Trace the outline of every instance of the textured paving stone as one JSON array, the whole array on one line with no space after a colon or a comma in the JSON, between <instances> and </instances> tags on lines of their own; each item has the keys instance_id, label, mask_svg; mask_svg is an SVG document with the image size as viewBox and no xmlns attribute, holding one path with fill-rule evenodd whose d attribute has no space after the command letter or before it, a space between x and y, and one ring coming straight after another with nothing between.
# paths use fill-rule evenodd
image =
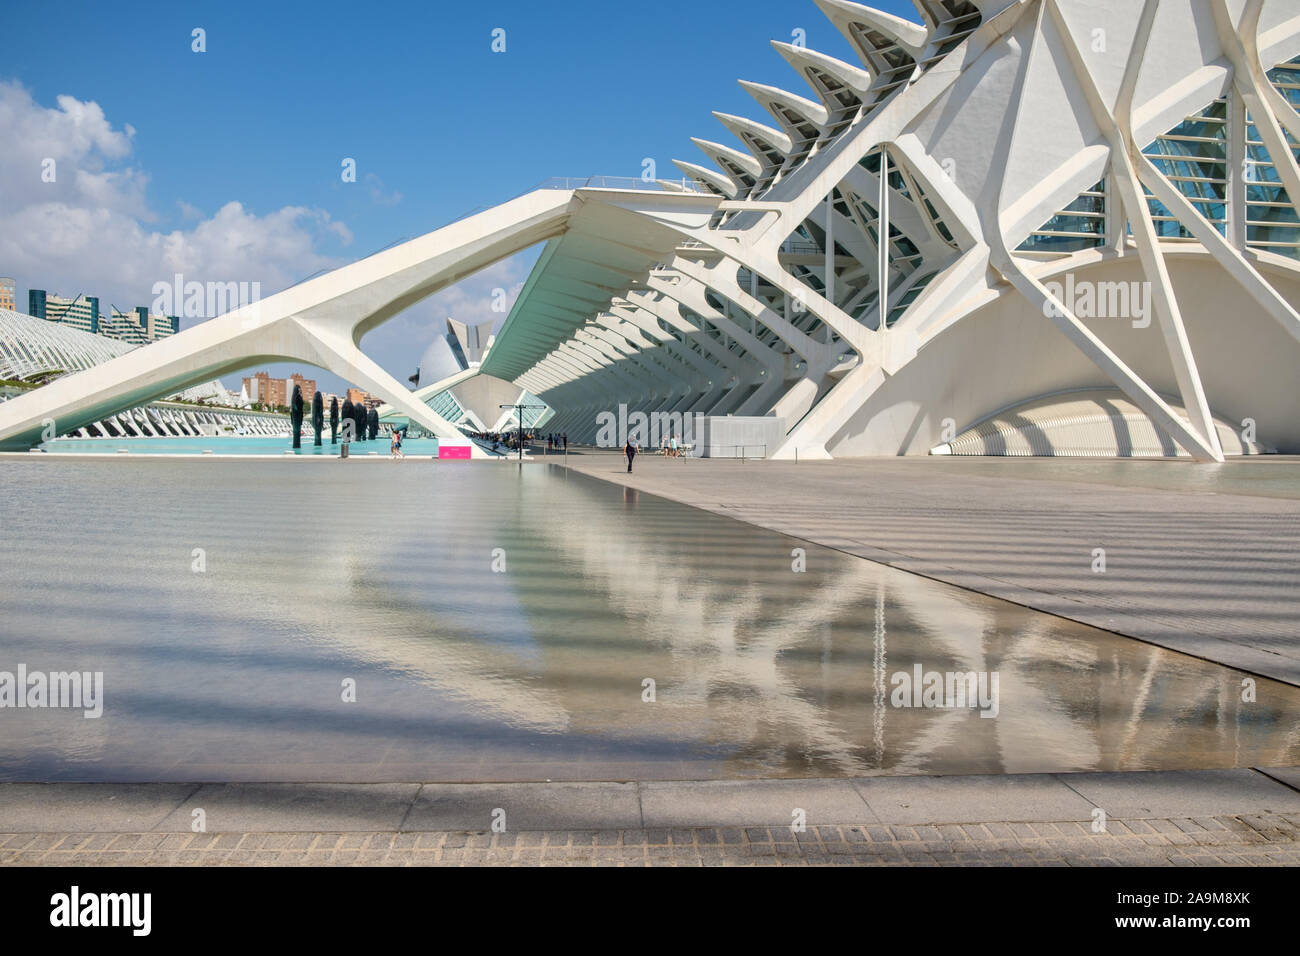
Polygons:
<instances>
[{"instance_id":1,"label":"textured paving stone","mask_svg":"<svg viewBox=\"0 0 1300 956\"><path fill-rule=\"evenodd\" d=\"M854 785L879 821L894 824L931 824L997 821L1088 820L1093 806L1054 774L999 775L980 775L929 777L874 777L855 780Z\"/></svg>"},{"instance_id":2,"label":"textured paving stone","mask_svg":"<svg viewBox=\"0 0 1300 956\"><path fill-rule=\"evenodd\" d=\"M760 780L756 781L647 782L640 785L641 810L646 824L652 826L707 825L732 826L759 823L789 827L796 809L804 810L806 824L833 823L875 823L876 819L851 782L846 780Z\"/></svg>"},{"instance_id":3,"label":"textured paving stone","mask_svg":"<svg viewBox=\"0 0 1300 956\"><path fill-rule=\"evenodd\" d=\"M1238 814L1257 810L1281 813L1300 812L1300 794L1261 773L1245 770L1195 770L1056 775L1093 804L1105 810L1108 817L1126 820L1150 818L1169 820L1215 814L1218 808L1230 807ZM1179 831L1178 827L1171 823L1164 832Z\"/></svg>"},{"instance_id":4,"label":"textured paving stone","mask_svg":"<svg viewBox=\"0 0 1300 956\"><path fill-rule=\"evenodd\" d=\"M192 827L194 809L203 809L206 819L206 829L210 832L266 830L273 825L283 831L369 831L398 828L419 788L418 784L267 784L212 784L193 790L185 801L168 815L158 828L189 833ZM7 795L0 795L0 807L9 800Z\"/></svg>"},{"instance_id":5,"label":"textured paving stone","mask_svg":"<svg viewBox=\"0 0 1300 956\"><path fill-rule=\"evenodd\" d=\"M193 784L68 784L14 783L4 785L0 808L0 831L7 832L46 830L86 833L107 831L152 830L200 788ZM189 830L188 819L184 829Z\"/></svg>"},{"instance_id":6,"label":"textured paving stone","mask_svg":"<svg viewBox=\"0 0 1300 956\"><path fill-rule=\"evenodd\" d=\"M487 830L493 823L495 810L503 810L508 830L550 829L573 829L594 825L604 828L633 827L642 823L636 784L609 783L558 783L545 785L523 784L428 784L420 788L402 828L408 829Z\"/></svg>"},{"instance_id":7,"label":"textured paving stone","mask_svg":"<svg viewBox=\"0 0 1300 956\"><path fill-rule=\"evenodd\" d=\"M85 866L322 866L345 865L392 866L572 865L657 866L1011 865L1300 866L1300 813L1261 808L1293 793L1288 787L1251 770L1209 777L1185 775L1183 792L1164 804L1184 809L1174 815L1108 820L1105 832L1093 833L1068 804L1064 812L1075 819L960 819L960 801L936 801L957 818L945 822L822 824L796 830L789 825L759 826L583 827L554 826L498 833L483 829L412 829L406 813L390 825L365 829L302 829L298 803L277 795L270 808L260 808L247 819L289 825L220 832L43 830L0 833L0 865ZM1137 775L1111 774L1092 782L1120 787L1116 792L1145 800L1151 795L1167 797L1169 776L1124 787L1115 780ZM1278 793L1233 783L1234 777L1255 778ZM327 807L310 808L320 819L337 820L340 813ZM982 816L988 811L984 799L972 799L968 812ZM1205 786L1215 799L1195 795L1198 786ZM1198 816L1184 810L1189 801L1200 808ZM340 805L351 808L356 802L345 794ZM392 819L392 806L383 806L382 815ZM1013 800L1007 809L1020 814Z\"/></svg>"}]
</instances>

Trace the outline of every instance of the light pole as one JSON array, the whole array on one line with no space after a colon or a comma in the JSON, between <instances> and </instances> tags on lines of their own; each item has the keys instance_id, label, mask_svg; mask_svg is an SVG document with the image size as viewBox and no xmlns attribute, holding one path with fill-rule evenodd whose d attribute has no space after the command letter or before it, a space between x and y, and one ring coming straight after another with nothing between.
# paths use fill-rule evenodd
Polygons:
<instances>
[{"instance_id":1,"label":"light pole","mask_svg":"<svg viewBox=\"0 0 1300 956\"><path fill-rule=\"evenodd\" d=\"M519 449L519 460L522 464L523 438L523 409L529 408L540 409L545 409L547 405L521 404L500 404L499 408L504 409L508 408L515 409L518 423Z\"/></svg>"}]
</instances>

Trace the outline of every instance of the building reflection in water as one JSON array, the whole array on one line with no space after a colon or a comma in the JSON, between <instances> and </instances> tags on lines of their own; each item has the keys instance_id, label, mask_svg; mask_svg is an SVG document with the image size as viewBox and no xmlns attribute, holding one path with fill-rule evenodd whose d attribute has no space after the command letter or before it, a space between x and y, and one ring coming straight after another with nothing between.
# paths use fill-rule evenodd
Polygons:
<instances>
[{"instance_id":1,"label":"building reflection in water","mask_svg":"<svg viewBox=\"0 0 1300 956\"><path fill-rule=\"evenodd\" d=\"M108 690L103 721L17 711L7 714L0 770L5 779L542 779L605 779L1009 772L1291 765L1300 763L1300 689L1259 679L1254 703L1242 702L1240 673L558 469L404 464L374 471L380 509L339 508L324 522L301 510L301 501L348 500L355 491L355 467L270 465L252 493L231 462L139 462L152 481L192 485L202 493L182 508L163 502L126 526L98 499L111 493L100 463L73 462L24 491L42 498L31 514L62 514L64 523L5 515L17 561L3 569L12 586L0 595L0 652L31 667L103 669ZM998 716L983 719L975 709L894 707L894 675L922 671L998 674ZM208 574L189 572L191 541L207 548ZM357 703L341 704L338 687L345 677L356 680ZM645 679L654 680L655 700L642 700Z\"/></svg>"},{"instance_id":2,"label":"building reflection in water","mask_svg":"<svg viewBox=\"0 0 1300 956\"><path fill-rule=\"evenodd\" d=\"M377 574L391 613L406 613L411 631L437 618L437 637L419 647L440 657L428 670L437 687L506 722L607 741L661 742L667 752L720 762L724 774L852 775L878 773L994 772L1244 765L1264 761L1286 764L1300 754L1295 725L1300 691L1267 680L1256 704L1242 703L1237 672L624 489L572 475L560 500L536 481L519 520L497 525L512 560L507 581L495 582L467 561L450 562L465 571L455 590L492 599L453 617L418 589L396 602L392 574ZM975 710L900 708L891 704L892 676L918 664L926 671L998 673L1001 705L996 719L982 719ZM644 704L639 691L646 677L655 681L656 701ZM806 550L806 571L792 571L792 548ZM636 523L610 503L640 504ZM507 625L505 606L520 616Z\"/></svg>"}]
</instances>

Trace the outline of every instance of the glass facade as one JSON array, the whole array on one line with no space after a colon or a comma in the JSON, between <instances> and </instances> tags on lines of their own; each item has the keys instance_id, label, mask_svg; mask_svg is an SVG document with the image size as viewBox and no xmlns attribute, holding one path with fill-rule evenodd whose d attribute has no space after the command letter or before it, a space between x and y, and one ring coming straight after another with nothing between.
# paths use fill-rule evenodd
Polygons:
<instances>
[{"instance_id":1,"label":"glass facade","mask_svg":"<svg viewBox=\"0 0 1300 956\"><path fill-rule=\"evenodd\" d=\"M1227 218L1228 131L1227 102L1221 98L1191 116L1144 148L1143 152L1159 170L1221 234L1225 234ZM1176 219L1166 207L1147 192L1148 206L1157 236L1163 239L1193 238L1191 232Z\"/></svg>"},{"instance_id":2,"label":"glass facade","mask_svg":"<svg viewBox=\"0 0 1300 956\"><path fill-rule=\"evenodd\" d=\"M1102 245L1105 241L1105 226L1106 204L1105 181L1101 180L1089 189L1085 191L1047 220L1040 229L1034 231L1020 245L1016 251L1042 252L1066 254Z\"/></svg>"},{"instance_id":3,"label":"glass facade","mask_svg":"<svg viewBox=\"0 0 1300 956\"><path fill-rule=\"evenodd\" d=\"M1260 139L1259 132L1247 113L1246 140L1246 237L1248 246L1292 258L1300 258L1300 222L1294 205L1265 146ZM1297 149L1294 140L1284 128L1282 132L1293 152Z\"/></svg>"}]
</instances>

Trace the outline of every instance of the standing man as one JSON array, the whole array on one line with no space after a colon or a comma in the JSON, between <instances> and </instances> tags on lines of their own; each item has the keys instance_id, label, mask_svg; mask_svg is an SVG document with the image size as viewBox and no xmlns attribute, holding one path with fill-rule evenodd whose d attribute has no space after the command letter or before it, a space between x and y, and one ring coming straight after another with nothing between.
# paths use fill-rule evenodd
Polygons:
<instances>
[{"instance_id":1,"label":"standing man","mask_svg":"<svg viewBox=\"0 0 1300 956\"><path fill-rule=\"evenodd\" d=\"M638 445L635 437L629 436L625 449L625 453L628 461L627 473L632 473L633 460L638 450Z\"/></svg>"}]
</instances>

